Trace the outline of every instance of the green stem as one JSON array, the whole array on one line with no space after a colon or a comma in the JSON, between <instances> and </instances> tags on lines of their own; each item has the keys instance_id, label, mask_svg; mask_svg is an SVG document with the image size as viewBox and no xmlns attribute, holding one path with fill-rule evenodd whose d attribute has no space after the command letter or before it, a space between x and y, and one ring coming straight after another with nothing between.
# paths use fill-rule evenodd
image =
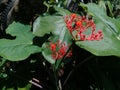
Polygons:
<instances>
[{"instance_id":1,"label":"green stem","mask_svg":"<svg viewBox=\"0 0 120 90\"><path fill-rule=\"evenodd\" d=\"M59 85L60 87L59 82L58 75L58 71L62 63L66 56L69 52L74 43L71 44L71 45L61 60L58 66L57 65L57 69L56 66L57 60L55 63L53 67L54 67L53 72L54 70L54 76L57 88L57 90L61 90L60 89Z\"/></svg>"},{"instance_id":2,"label":"green stem","mask_svg":"<svg viewBox=\"0 0 120 90\"><path fill-rule=\"evenodd\" d=\"M56 70L56 65L54 63L53 68L53 70L55 82L56 90L60 90L59 85L58 72L57 68Z\"/></svg>"},{"instance_id":3,"label":"green stem","mask_svg":"<svg viewBox=\"0 0 120 90\"><path fill-rule=\"evenodd\" d=\"M74 43L71 44L71 45L61 60L57 68L58 69L59 69L62 63L66 56L69 52Z\"/></svg>"}]
</instances>

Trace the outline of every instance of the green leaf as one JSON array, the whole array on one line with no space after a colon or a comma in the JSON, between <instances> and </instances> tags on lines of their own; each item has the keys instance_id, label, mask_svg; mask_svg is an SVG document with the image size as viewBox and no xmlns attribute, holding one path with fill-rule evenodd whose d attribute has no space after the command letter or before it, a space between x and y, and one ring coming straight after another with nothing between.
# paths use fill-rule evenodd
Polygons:
<instances>
[{"instance_id":1,"label":"green leaf","mask_svg":"<svg viewBox=\"0 0 120 90\"><path fill-rule=\"evenodd\" d=\"M31 27L28 25L24 25L20 23L13 22L7 29L7 31L6 29L7 33L13 35L11 36L15 36L17 37L13 40L5 39L0 39L0 56L4 57L4 58L9 60L12 61L18 61L26 59L30 54L35 54L33 53L41 52L41 48L32 44L34 43L32 41L34 37L34 35L32 35L32 32L30 32Z\"/></svg>"},{"instance_id":2,"label":"green leaf","mask_svg":"<svg viewBox=\"0 0 120 90\"><path fill-rule=\"evenodd\" d=\"M59 35L62 30L65 29L66 29L65 23L63 17L64 16L68 15L69 14L71 13L67 10L59 7L54 7L57 12L56 11L55 15L51 15L50 17L50 15L46 16L40 16L34 21L33 26L33 34L35 34L37 36L41 36L41 37L48 33L52 32L54 34Z\"/></svg>"},{"instance_id":3,"label":"green leaf","mask_svg":"<svg viewBox=\"0 0 120 90\"><path fill-rule=\"evenodd\" d=\"M49 40L51 42L58 42L59 39L62 43L64 43L65 42L67 46L68 44L68 49L71 43L72 43L71 38L71 36L68 30L66 29L63 30L63 32L62 30L60 35L55 35L50 37ZM42 53L45 59L52 64L55 64L56 60L53 59L51 55L52 55L52 51L48 48L49 46L49 42L45 42L42 47L43 51L42 49ZM56 62L56 67L59 66L60 62L59 60L57 64Z\"/></svg>"},{"instance_id":4,"label":"green leaf","mask_svg":"<svg viewBox=\"0 0 120 90\"><path fill-rule=\"evenodd\" d=\"M52 57L51 55L52 53L48 47L47 49L47 45L49 44L45 43L44 43L42 47L43 49L42 54L47 61L52 64L56 63L55 62L55 61Z\"/></svg>"},{"instance_id":5,"label":"green leaf","mask_svg":"<svg viewBox=\"0 0 120 90\"><path fill-rule=\"evenodd\" d=\"M92 53L98 56L107 56L111 55L120 56L120 39L119 35L120 31L120 22L115 19L108 17L104 12L98 5L94 4L89 4L87 5L86 5L88 9L89 12L92 13L93 17L94 16L95 23L98 31L98 29L104 30L103 31L103 36L104 34L103 40L97 41L81 41L75 43L82 48L85 48L83 49L87 50Z\"/></svg>"},{"instance_id":6,"label":"green leaf","mask_svg":"<svg viewBox=\"0 0 120 90\"><path fill-rule=\"evenodd\" d=\"M106 8L105 1L100 0L99 3L98 3L102 10L103 9L106 13Z\"/></svg>"},{"instance_id":7,"label":"green leaf","mask_svg":"<svg viewBox=\"0 0 120 90\"><path fill-rule=\"evenodd\" d=\"M33 25L33 34L37 35L38 36L43 36L48 33L53 32L55 34L60 34L60 30L61 32L65 27L64 26L65 24L62 16L47 16L43 17L42 16L38 17L35 21Z\"/></svg>"},{"instance_id":8,"label":"green leaf","mask_svg":"<svg viewBox=\"0 0 120 90\"><path fill-rule=\"evenodd\" d=\"M97 5L93 3L91 3L84 6L88 7L87 8L89 13L90 13L95 17L93 18L97 21L99 21L104 24L106 24L104 25L112 31L110 32L112 32L117 35L120 31L119 22L120 24L120 22L113 18L107 16L106 14L107 13L103 11L105 10L103 10Z\"/></svg>"},{"instance_id":9,"label":"green leaf","mask_svg":"<svg viewBox=\"0 0 120 90\"><path fill-rule=\"evenodd\" d=\"M113 12L112 14L113 9L112 5L110 1L107 1L107 4L109 11L110 16L113 17Z\"/></svg>"},{"instance_id":10,"label":"green leaf","mask_svg":"<svg viewBox=\"0 0 120 90\"><path fill-rule=\"evenodd\" d=\"M65 43L70 44L71 42L71 36L69 32L66 27L66 24L65 23L62 15L66 15L71 13L70 12L62 8L55 7L55 10L58 11L55 15L43 16L38 17L35 21L33 25L33 33L37 36L41 36L41 37L45 35L46 34L51 32L51 33L54 35L50 37L49 40L49 41L53 42L57 42L59 40L62 42L67 42ZM51 57L51 53L52 53L49 48L45 48L49 46L49 43L44 43L42 47L43 50L42 53L46 60L52 64L56 63L55 62L55 60Z\"/></svg>"},{"instance_id":11,"label":"green leaf","mask_svg":"<svg viewBox=\"0 0 120 90\"><path fill-rule=\"evenodd\" d=\"M72 13L70 12L66 9L65 9L58 7L54 7L57 12L56 14L58 14L64 16L70 14Z\"/></svg>"}]
</instances>

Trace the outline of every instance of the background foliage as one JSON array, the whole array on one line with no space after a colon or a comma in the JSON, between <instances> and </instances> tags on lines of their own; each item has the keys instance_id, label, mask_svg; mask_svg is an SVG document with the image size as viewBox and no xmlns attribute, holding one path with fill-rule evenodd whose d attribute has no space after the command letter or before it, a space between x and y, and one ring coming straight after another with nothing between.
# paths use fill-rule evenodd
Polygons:
<instances>
[{"instance_id":1,"label":"background foliage","mask_svg":"<svg viewBox=\"0 0 120 90\"><path fill-rule=\"evenodd\" d=\"M119 50L120 46L120 28L119 24L120 24L119 18L120 12L119 14L120 9L119 8L120 2L116 0L80 0L82 1L76 0L26 0L24 1L20 0L17 4L13 1L7 1L1 0L0 3L1 20L0 52L0 89L3 90L120 90L120 79L119 81L120 75L120 54ZM70 15L73 13L77 15L85 16L89 19L94 20L97 30L100 29L102 30L104 36L102 40L96 41L77 41L73 39L66 26L66 24L63 18L65 16ZM66 42L68 46L66 54L59 60L54 60L51 55L50 42L53 43L59 40L62 42ZM72 47L72 57L66 57L67 54Z\"/></svg>"}]
</instances>

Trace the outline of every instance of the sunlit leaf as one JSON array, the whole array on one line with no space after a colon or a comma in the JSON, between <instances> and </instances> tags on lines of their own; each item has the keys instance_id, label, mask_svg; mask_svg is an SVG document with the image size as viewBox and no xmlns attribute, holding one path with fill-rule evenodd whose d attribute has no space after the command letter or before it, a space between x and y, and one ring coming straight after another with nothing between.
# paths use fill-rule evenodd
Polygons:
<instances>
[{"instance_id":1,"label":"sunlit leaf","mask_svg":"<svg viewBox=\"0 0 120 90\"><path fill-rule=\"evenodd\" d=\"M33 34L37 35L38 36L43 36L48 33L53 32L53 33L59 35L57 34L61 34L59 33L64 29L65 29L64 25L65 27L64 21L62 16L49 16L41 17L41 16L37 18L34 23L33 28Z\"/></svg>"},{"instance_id":2,"label":"sunlit leaf","mask_svg":"<svg viewBox=\"0 0 120 90\"><path fill-rule=\"evenodd\" d=\"M108 17L104 12L98 5L94 4L89 4L85 6L88 7L88 12L93 13L91 14L95 17L94 18L96 25L97 29L99 29L103 30L103 34L104 34L103 40L97 41L81 41L75 43L82 48L83 48L96 55L101 56L107 56L111 55L120 56L120 40L119 36L120 30L120 22L115 19Z\"/></svg>"},{"instance_id":3,"label":"sunlit leaf","mask_svg":"<svg viewBox=\"0 0 120 90\"><path fill-rule=\"evenodd\" d=\"M10 35L17 37L13 40L7 39L0 39L0 56L4 57L4 58L9 60L12 61L16 61L23 60L29 56L31 54L33 54L41 51L41 48L37 46L33 45L33 41L34 35L32 35L32 33L30 31L31 27L29 25L25 25L18 23L15 22L13 23L8 27L6 31L7 31L8 34L12 34Z\"/></svg>"}]
</instances>

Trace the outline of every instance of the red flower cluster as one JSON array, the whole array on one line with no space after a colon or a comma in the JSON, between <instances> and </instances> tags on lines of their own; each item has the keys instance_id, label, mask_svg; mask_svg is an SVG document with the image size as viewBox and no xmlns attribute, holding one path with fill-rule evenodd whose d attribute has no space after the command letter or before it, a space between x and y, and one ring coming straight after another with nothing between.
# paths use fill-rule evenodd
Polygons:
<instances>
[{"instance_id":1,"label":"red flower cluster","mask_svg":"<svg viewBox=\"0 0 120 90\"><path fill-rule=\"evenodd\" d=\"M67 46L65 42L63 43L58 40L57 42L53 43L51 41L50 46L50 48L52 52L51 56L52 56L53 59L57 60L62 58L66 53L68 49L68 44ZM67 53L66 57L70 57L72 54L71 50Z\"/></svg>"},{"instance_id":2,"label":"red flower cluster","mask_svg":"<svg viewBox=\"0 0 120 90\"><path fill-rule=\"evenodd\" d=\"M96 31L96 26L94 22L93 21L93 20L86 19L85 15L84 17L83 15L82 17L75 14L71 14L71 15L66 16L65 15L64 20L66 24L67 29L69 30L72 36L75 40L79 40L83 41L88 40L100 40L104 37L103 36L102 30L98 30L96 33L95 29ZM87 35L86 33L85 35L86 30L91 30L91 34ZM76 34L74 36L73 34L74 30ZM88 29L89 28L91 29Z\"/></svg>"}]
</instances>

